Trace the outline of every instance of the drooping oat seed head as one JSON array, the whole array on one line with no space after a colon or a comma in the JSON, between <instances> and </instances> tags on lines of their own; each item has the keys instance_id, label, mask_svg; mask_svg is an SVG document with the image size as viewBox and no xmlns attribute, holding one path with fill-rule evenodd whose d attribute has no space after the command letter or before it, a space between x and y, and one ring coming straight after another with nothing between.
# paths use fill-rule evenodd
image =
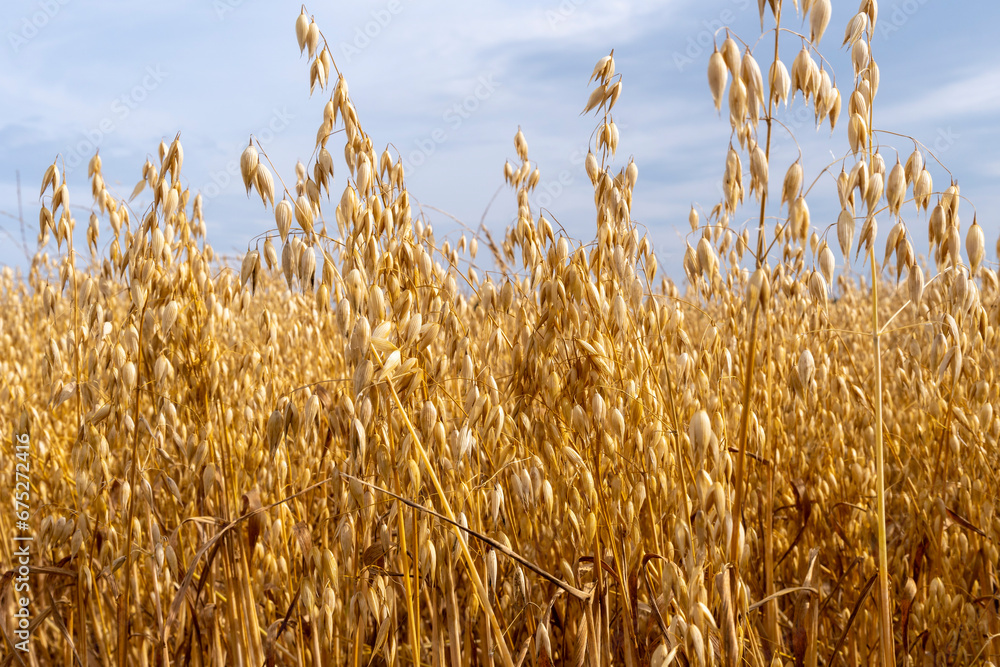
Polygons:
<instances>
[{"instance_id":1,"label":"drooping oat seed head","mask_svg":"<svg viewBox=\"0 0 1000 667\"><path fill-rule=\"evenodd\" d=\"M708 414L705 410L699 410L692 417L689 423L688 430L688 434L693 452L699 461L707 451L712 435L711 421Z\"/></svg>"},{"instance_id":2,"label":"drooping oat seed head","mask_svg":"<svg viewBox=\"0 0 1000 667\"><path fill-rule=\"evenodd\" d=\"M293 208L291 203L287 198L283 198L274 208L276 225L282 242L286 242L290 229L293 216Z\"/></svg>"},{"instance_id":3,"label":"drooping oat seed head","mask_svg":"<svg viewBox=\"0 0 1000 667\"><path fill-rule=\"evenodd\" d=\"M254 185L257 189L265 206L270 202L273 207L274 197L274 189L273 178L269 169L262 163L258 163L255 171L254 180Z\"/></svg>"},{"instance_id":4,"label":"drooping oat seed head","mask_svg":"<svg viewBox=\"0 0 1000 667\"><path fill-rule=\"evenodd\" d=\"M913 263L908 270L907 283L907 289L909 298L914 307L919 307L924 289L924 277L922 269L918 264Z\"/></svg>"},{"instance_id":5,"label":"drooping oat seed head","mask_svg":"<svg viewBox=\"0 0 1000 667\"><path fill-rule=\"evenodd\" d=\"M810 8L810 40L814 45L818 45L830 21L832 10L830 0L815 0Z\"/></svg>"},{"instance_id":6,"label":"drooping oat seed head","mask_svg":"<svg viewBox=\"0 0 1000 667\"><path fill-rule=\"evenodd\" d=\"M769 303L771 289L770 288L770 280L767 272L762 268L757 268L751 276L748 282L746 300L747 308L748 312L752 312L755 307L766 309Z\"/></svg>"},{"instance_id":7,"label":"drooping oat seed head","mask_svg":"<svg viewBox=\"0 0 1000 667\"><path fill-rule=\"evenodd\" d=\"M296 38L300 49L300 53L304 52L307 42L310 20L307 14L304 6L303 5L300 15L297 17L295 25Z\"/></svg>"},{"instance_id":8,"label":"drooping oat seed head","mask_svg":"<svg viewBox=\"0 0 1000 667\"><path fill-rule=\"evenodd\" d=\"M709 59L708 74L708 80L715 107L717 111L721 111L721 104L728 76L725 60L722 54L716 48Z\"/></svg>"},{"instance_id":9,"label":"drooping oat seed head","mask_svg":"<svg viewBox=\"0 0 1000 667\"><path fill-rule=\"evenodd\" d=\"M808 281L808 286L811 297L815 303L823 309L827 307L827 301L828 289L827 284L822 274L816 271L812 271Z\"/></svg>"},{"instance_id":10,"label":"drooping oat seed head","mask_svg":"<svg viewBox=\"0 0 1000 667\"><path fill-rule=\"evenodd\" d=\"M697 249L698 265L702 273L707 280L712 281L716 275L718 270L718 259L714 249L708 239L703 236L699 241Z\"/></svg>"},{"instance_id":11,"label":"drooping oat seed head","mask_svg":"<svg viewBox=\"0 0 1000 667\"><path fill-rule=\"evenodd\" d=\"M514 139L515 148L519 159L526 162L528 159L528 144L522 131L519 127Z\"/></svg>"},{"instance_id":12,"label":"drooping oat seed head","mask_svg":"<svg viewBox=\"0 0 1000 667\"><path fill-rule=\"evenodd\" d=\"M856 77L862 72L867 70L870 62L870 52L867 42L863 40L859 40L853 43L851 54L852 64L854 71Z\"/></svg>"},{"instance_id":13,"label":"drooping oat seed head","mask_svg":"<svg viewBox=\"0 0 1000 667\"><path fill-rule=\"evenodd\" d=\"M832 284L836 263L834 254L831 248L824 242L819 254L819 260L820 270L824 278L828 284Z\"/></svg>"},{"instance_id":14,"label":"drooping oat seed head","mask_svg":"<svg viewBox=\"0 0 1000 667\"><path fill-rule=\"evenodd\" d=\"M864 33L867 29L869 24L869 19L866 13L860 12L853 17L846 26L844 39L842 46L849 44L852 46L859 41Z\"/></svg>"},{"instance_id":15,"label":"drooping oat seed head","mask_svg":"<svg viewBox=\"0 0 1000 667\"><path fill-rule=\"evenodd\" d=\"M914 201L918 212L922 208L926 211L929 205L930 198L933 190L933 183L931 175L927 169L923 167L913 186L913 191Z\"/></svg>"},{"instance_id":16,"label":"drooping oat seed head","mask_svg":"<svg viewBox=\"0 0 1000 667\"><path fill-rule=\"evenodd\" d=\"M767 189L768 179L768 161L765 153L761 146L755 142L751 150L751 162L750 166L751 182L751 193L755 192L759 199Z\"/></svg>"},{"instance_id":17,"label":"drooping oat seed head","mask_svg":"<svg viewBox=\"0 0 1000 667\"><path fill-rule=\"evenodd\" d=\"M970 227L966 237L966 250L968 255L972 276L976 275L984 257L985 253L985 236L982 228L978 224L975 213L973 223Z\"/></svg>"},{"instance_id":18,"label":"drooping oat seed head","mask_svg":"<svg viewBox=\"0 0 1000 667\"><path fill-rule=\"evenodd\" d=\"M726 41L724 40L721 50L726 66L732 76L736 78L741 76L741 66L740 49L736 42L731 35L727 35Z\"/></svg>"},{"instance_id":19,"label":"drooping oat seed head","mask_svg":"<svg viewBox=\"0 0 1000 667\"><path fill-rule=\"evenodd\" d=\"M908 158L905 167L905 171L906 181L908 185L915 184L918 180L924 168L924 163L922 154L919 149L915 149Z\"/></svg>"},{"instance_id":20,"label":"drooping oat seed head","mask_svg":"<svg viewBox=\"0 0 1000 667\"><path fill-rule=\"evenodd\" d=\"M241 155L241 174L248 194L257 172L257 168L259 163L258 152L251 142Z\"/></svg>"},{"instance_id":21,"label":"drooping oat seed head","mask_svg":"<svg viewBox=\"0 0 1000 667\"><path fill-rule=\"evenodd\" d=\"M799 194L803 179L803 168L800 161L796 160L789 168L786 173L783 184L781 203L783 205L787 202L792 202Z\"/></svg>"},{"instance_id":22,"label":"drooping oat seed head","mask_svg":"<svg viewBox=\"0 0 1000 667\"><path fill-rule=\"evenodd\" d=\"M799 196L794 199L789 208L789 219L791 227L792 238L799 241L804 241L808 234L810 225L810 213L808 205L803 196Z\"/></svg>"},{"instance_id":23,"label":"drooping oat seed head","mask_svg":"<svg viewBox=\"0 0 1000 667\"><path fill-rule=\"evenodd\" d=\"M868 215L863 223L859 238L859 244L856 253L856 260L863 248L866 256L866 258L869 253L877 235L877 221L874 215Z\"/></svg>"},{"instance_id":24,"label":"drooping oat seed head","mask_svg":"<svg viewBox=\"0 0 1000 667\"><path fill-rule=\"evenodd\" d=\"M312 235L314 226L313 227L314 218L312 205L305 195L299 195L296 201L295 208L295 217L301 228L310 236Z\"/></svg>"},{"instance_id":25,"label":"drooping oat seed head","mask_svg":"<svg viewBox=\"0 0 1000 667\"><path fill-rule=\"evenodd\" d=\"M940 201L931 212L928 221L928 235L931 246L935 246L943 242L947 226L945 208Z\"/></svg>"},{"instance_id":26,"label":"drooping oat seed head","mask_svg":"<svg viewBox=\"0 0 1000 667\"><path fill-rule=\"evenodd\" d=\"M771 96L775 103L784 102L787 107L791 83L791 79L786 66L781 60L775 60L772 64L769 71L769 83Z\"/></svg>"},{"instance_id":27,"label":"drooping oat seed head","mask_svg":"<svg viewBox=\"0 0 1000 667\"><path fill-rule=\"evenodd\" d=\"M815 362L813 354L809 349L804 349L800 355L797 364L797 372L799 381L804 391L808 392L811 383L815 374Z\"/></svg>"},{"instance_id":28,"label":"drooping oat seed head","mask_svg":"<svg viewBox=\"0 0 1000 667\"><path fill-rule=\"evenodd\" d=\"M906 179L904 173L904 168L897 158L896 163L890 172L886 185L886 197L890 210L890 214L899 217L901 207L905 197L906 187Z\"/></svg>"}]
</instances>

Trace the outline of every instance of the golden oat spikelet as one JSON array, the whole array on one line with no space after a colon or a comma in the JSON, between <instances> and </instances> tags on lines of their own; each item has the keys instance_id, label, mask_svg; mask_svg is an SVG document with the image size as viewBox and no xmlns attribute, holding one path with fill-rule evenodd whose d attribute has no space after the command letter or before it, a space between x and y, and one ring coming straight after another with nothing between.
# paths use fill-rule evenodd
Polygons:
<instances>
[{"instance_id":1,"label":"golden oat spikelet","mask_svg":"<svg viewBox=\"0 0 1000 667\"><path fill-rule=\"evenodd\" d=\"M729 102L730 122L733 129L739 131L743 129L745 120L748 112L749 98L748 91L746 86L742 79L734 78L730 87Z\"/></svg>"},{"instance_id":2,"label":"golden oat spikelet","mask_svg":"<svg viewBox=\"0 0 1000 667\"><path fill-rule=\"evenodd\" d=\"M868 69L871 57L870 51L867 43L863 40L859 40L853 43L851 53L851 57L855 75L857 76ZM873 93L875 87L872 85Z\"/></svg>"},{"instance_id":3,"label":"golden oat spikelet","mask_svg":"<svg viewBox=\"0 0 1000 667\"><path fill-rule=\"evenodd\" d=\"M873 214L881 200L884 193L884 183L882 173L874 170L869 179L867 188L865 192L865 202L868 208L869 214Z\"/></svg>"},{"instance_id":4,"label":"golden oat spikelet","mask_svg":"<svg viewBox=\"0 0 1000 667\"><path fill-rule=\"evenodd\" d=\"M798 195L801 189L803 178L803 168L800 161L796 160L787 170L783 184L781 204L783 205L787 202L792 202Z\"/></svg>"},{"instance_id":5,"label":"golden oat spikelet","mask_svg":"<svg viewBox=\"0 0 1000 667\"><path fill-rule=\"evenodd\" d=\"M803 196L797 196L789 207L789 220L791 224L792 237L797 240L804 241L808 234L810 223L810 213L807 202Z\"/></svg>"},{"instance_id":6,"label":"golden oat spikelet","mask_svg":"<svg viewBox=\"0 0 1000 667\"><path fill-rule=\"evenodd\" d=\"M763 93L764 93L762 75L760 68L757 62L753 57L748 47L743 56L740 77L747 89L748 99L752 102L751 107L758 107L764 102ZM756 108L751 108L751 113L757 114Z\"/></svg>"},{"instance_id":7,"label":"golden oat spikelet","mask_svg":"<svg viewBox=\"0 0 1000 667\"><path fill-rule=\"evenodd\" d=\"M781 60L775 60L772 64L769 71L769 77L770 93L773 100L779 103L783 101L787 107L791 83L791 79L786 66Z\"/></svg>"},{"instance_id":8,"label":"golden oat spikelet","mask_svg":"<svg viewBox=\"0 0 1000 667\"><path fill-rule=\"evenodd\" d=\"M816 368L814 356L808 348L803 350L799 357L797 365L797 373L800 384L804 392L808 391L814 377Z\"/></svg>"},{"instance_id":9,"label":"golden oat spikelet","mask_svg":"<svg viewBox=\"0 0 1000 667\"><path fill-rule=\"evenodd\" d=\"M303 6L300 14L297 18L295 24L296 39L300 48L300 54L305 51L309 30L310 19L306 12L305 7Z\"/></svg>"},{"instance_id":10,"label":"golden oat spikelet","mask_svg":"<svg viewBox=\"0 0 1000 667\"><path fill-rule=\"evenodd\" d=\"M908 269L907 284L907 290L910 301L917 308L920 304L924 289L924 277L922 269L917 263L913 263Z\"/></svg>"},{"instance_id":11,"label":"golden oat spikelet","mask_svg":"<svg viewBox=\"0 0 1000 667\"><path fill-rule=\"evenodd\" d=\"M306 40L305 40L309 58L311 58L315 55L320 39L320 32L318 26L314 20L310 20L306 34Z\"/></svg>"},{"instance_id":12,"label":"golden oat spikelet","mask_svg":"<svg viewBox=\"0 0 1000 667\"><path fill-rule=\"evenodd\" d=\"M811 88L810 79L810 72L814 64L807 48L804 45L794 59L791 71L791 100L794 101L795 93L801 91L805 99L808 99Z\"/></svg>"},{"instance_id":13,"label":"golden oat spikelet","mask_svg":"<svg viewBox=\"0 0 1000 667\"><path fill-rule=\"evenodd\" d=\"M860 232L858 248L857 247L855 259L859 256L863 248L867 257L871 247L874 243L877 233L877 219L872 215L867 216Z\"/></svg>"},{"instance_id":14,"label":"golden oat spikelet","mask_svg":"<svg viewBox=\"0 0 1000 667\"><path fill-rule=\"evenodd\" d=\"M767 309L771 293L770 280L767 272L762 268L757 268L751 276L747 284L746 305L748 312L752 311L756 307Z\"/></svg>"},{"instance_id":15,"label":"golden oat spikelet","mask_svg":"<svg viewBox=\"0 0 1000 667\"><path fill-rule=\"evenodd\" d=\"M820 271L827 283L832 284L836 263L834 254L830 247L824 242L819 254L819 261Z\"/></svg>"},{"instance_id":16,"label":"golden oat spikelet","mask_svg":"<svg viewBox=\"0 0 1000 667\"><path fill-rule=\"evenodd\" d=\"M255 171L254 180L254 184L260 195L265 206L269 201L273 207L274 199L274 189L273 178L269 169L262 163L258 163Z\"/></svg>"},{"instance_id":17,"label":"golden oat spikelet","mask_svg":"<svg viewBox=\"0 0 1000 667\"><path fill-rule=\"evenodd\" d=\"M528 159L528 144L522 131L519 127L514 139L515 148L518 155L519 159L526 162Z\"/></svg>"},{"instance_id":18,"label":"golden oat spikelet","mask_svg":"<svg viewBox=\"0 0 1000 667\"><path fill-rule=\"evenodd\" d=\"M823 275L817 271L812 271L809 277L808 286L811 298L824 310L827 306L827 296L828 292L827 284Z\"/></svg>"},{"instance_id":19,"label":"golden oat spikelet","mask_svg":"<svg viewBox=\"0 0 1000 667\"><path fill-rule=\"evenodd\" d=\"M265 239L264 248L264 254L265 262L269 271L273 270L279 263L277 252L270 236Z\"/></svg>"},{"instance_id":20,"label":"golden oat spikelet","mask_svg":"<svg viewBox=\"0 0 1000 667\"><path fill-rule=\"evenodd\" d=\"M88 177L92 177L96 174L100 174L101 170L101 159L98 150L90 160L88 164Z\"/></svg>"},{"instance_id":21,"label":"golden oat spikelet","mask_svg":"<svg viewBox=\"0 0 1000 667\"><path fill-rule=\"evenodd\" d=\"M314 218L312 205L305 195L299 195L296 201L295 208L295 219L306 234L311 237L313 230L313 226Z\"/></svg>"},{"instance_id":22,"label":"golden oat spikelet","mask_svg":"<svg viewBox=\"0 0 1000 667\"><path fill-rule=\"evenodd\" d=\"M848 23L845 30L845 34L842 46L850 44L852 46L861 39L862 36L867 29L869 24L869 19L866 13L861 12L855 15Z\"/></svg>"},{"instance_id":23,"label":"golden oat spikelet","mask_svg":"<svg viewBox=\"0 0 1000 667\"><path fill-rule=\"evenodd\" d=\"M51 186L54 194L61 184L59 168L56 163L52 163L45 171L43 177L40 192L40 197L43 195L47 187Z\"/></svg>"},{"instance_id":24,"label":"golden oat spikelet","mask_svg":"<svg viewBox=\"0 0 1000 667\"><path fill-rule=\"evenodd\" d=\"M810 40L815 46L819 43L829 23L831 17L832 9L830 0L815 0L810 9Z\"/></svg>"},{"instance_id":25,"label":"golden oat spikelet","mask_svg":"<svg viewBox=\"0 0 1000 667\"><path fill-rule=\"evenodd\" d=\"M924 162L922 154L919 149L915 149L908 158L905 165L905 174L907 185L915 184L919 178L924 168Z\"/></svg>"},{"instance_id":26,"label":"golden oat spikelet","mask_svg":"<svg viewBox=\"0 0 1000 667\"><path fill-rule=\"evenodd\" d=\"M930 244L933 246L940 243L944 240L947 225L945 208L940 201L931 212L928 221L928 235Z\"/></svg>"},{"instance_id":27,"label":"golden oat spikelet","mask_svg":"<svg viewBox=\"0 0 1000 667\"><path fill-rule=\"evenodd\" d=\"M741 67L740 50L735 40L728 34L722 45L721 51L727 67L730 73L734 78L741 76Z\"/></svg>"},{"instance_id":28,"label":"golden oat spikelet","mask_svg":"<svg viewBox=\"0 0 1000 667\"><path fill-rule=\"evenodd\" d=\"M842 98L839 90L835 86L832 90L832 95L833 99L831 103L828 115L831 133L835 130L840 115L842 104Z\"/></svg>"},{"instance_id":29,"label":"golden oat spikelet","mask_svg":"<svg viewBox=\"0 0 1000 667\"><path fill-rule=\"evenodd\" d=\"M886 240L886 244L883 264L888 264L893 253L896 253L901 243L905 242L905 227L901 221L898 221L890 230Z\"/></svg>"},{"instance_id":30,"label":"golden oat spikelet","mask_svg":"<svg viewBox=\"0 0 1000 667\"><path fill-rule=\"evenodd\" d=\"M861 150L866 148L868 143L868 130L866 121L860 114L856 113L851 116L848 128L848 133L849 143L852 153L856 154Z\"/></svg>"},{"instance_id":31,"label":"golden oat spikelet","mask_svg":"<svg viewBox=\"0 0 1000 667\"><path fill-rule=\"evenodd\" d=\"M717 273L718 269L718 259L708 239L703 236L699 241L697 248L698 265L701 272L707 280L712 281Z\"/></svg>"},{"instance_id":32,"label":"golden oat spikelet","mask_svg":"<svg viewBox=\"0 0 1000 667\"><path fill-rule=\"evenodd\" d=\"M275 220L280 237L283 243L287 241L288 235L290 229L293 216L293 208L291 203L287 198L283 198L278 204L274 206Z\"/></svg>"},{"instance_id":33,"label":"golden oat spikelet","mask_svg":"<svg viewBox=\"0 0 1000 667\"><path fill-rule=\"evenodd\" d=\"M890 173L886 183L886 196L890 211L893 216L899 217L901 207L905 198L906 186L906 180L903 166L898 159Z\"/></svg>"},{"instance_id":34,"label":"golden oat spikelet","mask_svg":"<svg viewBox=\"0 0 1000 667\"><path fill-rule=\"evenodd\" d=\"M248 195L253 183L259 161L258 153L251 140L247 148L242 152L240 165L242 178ZM135 192L133 196L139 193Z\"/></svg>"},{"instance_id":35,"label":"golden oat spikelet","mask_svg":"<svg viewBox=\"0 0 1000 667\"><path fill-rule=\"evenodd\" d=\"M613 50L609 55L602 57L596 64L588 81L588 83L597 79L609 80L613 75L614 73Z\"/></svg>"},{"instance_id":36,"label":"golden oat spikelet","mask_svg":"<svg viewBox=\"0 0 1000 667\"><path fill-rule=\"evenodd\" d=\"M709 59L708 74L708 81L714 104L717 111L721 111L721 104L727 81L728 75L724 56L716 48L713 52Z\"/></svg>"},{"instance_id":37,"label":"golden oat spikelet","mask_svg":"<svg viewBox=\"0 0 1000 667\"><path fill-rule=\"evenodd\" d=\"M837 222L837 235L840 248L845 259L849 259L849 252L853 245L853 239L855 231L855 220L853 214L845 207L839 214Z\"/></svg>"},{"instance_id":38,"label":"golden oat spikelet","mask_svg":"<svg viewBox=\"0 0 1000 667\"><path fill-rule=\"evenodd\" d=\"M759 199L767 189L768 179L768 163L766 154L759 144L754 143L751 152L750 175L751 173L751 192L756 192Z\"/></svg>"},{"instance_id":39,"label":"golden oat spikelet","mask_svg":"<svg viewBox=\"0 0 1000 667\"><path fill-rule=\"evenodd\" d=\"M592 92L582 113L584 114L595 108L598 108L603 105L608 95L608 90L606 86L603 82L599 82L596 88Z\"/></svg>"},{"instance_id":40,"label":"golden oat spikelet","mask_svg":"<svg viewBox=\"0 0 1000 667\"><path fill-rule=\"evenodd\" d=\"M974 215L973 222L966 236L966 249L969 260L972 276L977 273L985 254L985 236L982 227L978 225L975 213Z\"/></svg>"},{"instance_id":41,"label":"golden oat spikelet","mask_svg":"<svg viewBox=\"0 0 1000 667\"><path fill-rule=\"evenodd\" d=\"M933 189L933 183L932 178L929 172L926 168L922 168L919 175L913 185L913 197L918 213L922 207L925 211L927 210Z\"/></svg>"}]
</instances>

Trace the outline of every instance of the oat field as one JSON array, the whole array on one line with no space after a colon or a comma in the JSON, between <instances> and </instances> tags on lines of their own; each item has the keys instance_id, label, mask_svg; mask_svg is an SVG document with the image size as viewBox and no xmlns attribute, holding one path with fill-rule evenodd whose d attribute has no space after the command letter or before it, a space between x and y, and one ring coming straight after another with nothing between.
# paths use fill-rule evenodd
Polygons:
<instances>
[{"instance_id":1,"label":"oat field","mask_svg":"<svg viewBox=\"0 0 1000 667\"><path fill-rule=\"evenodd\" d=\"M762 35L718 33L704 91L732 128L731 145L718 150L724 197L692 211L681 283L662 272L646 231L629 213L641 166L619 153L615 109L629 102L612 54L598 60L579 104L596 122L585 167L594 191L596 236L583 242L568 238L528 200L541 175L520 129L503 172L519 212L507 230L470 230L457 241L441 240L411 202L400 157L367 132L318 25L305 10L288 20L308 61L311 94L328 97L310 161L285 174L252 137L240 160L244 184L274 215L274 227L233 264L212 250L212 214L184 184L181 138L154 146L133 193L109 190L98 154L89 163L90 193L69 193L58 157L40 178L39 250L25 274L6 267L0 279L0 425L3 442L0 494L13 499L0 514L1 665L808 665L1000 665L1000 520L995 507L1000 490L1000 284L973 204L921 141L878 130L877 2L866 0L846 26L829 26L830 0L761 1ZM839 158L820 174L769 161L778 108L809 104ZM834 79L818 47L841 48L841 29L855 69ZM841 209L835 220L811 217L807 200L820 189L835 194ZM793 62L777 61L778 41L803 45ZM94 202L88 221L71 213L70 196ZM915 248L909 229L926 224L931 247ZM342 153L348 173L333 172Z\"/></svg>"}]
</instances>

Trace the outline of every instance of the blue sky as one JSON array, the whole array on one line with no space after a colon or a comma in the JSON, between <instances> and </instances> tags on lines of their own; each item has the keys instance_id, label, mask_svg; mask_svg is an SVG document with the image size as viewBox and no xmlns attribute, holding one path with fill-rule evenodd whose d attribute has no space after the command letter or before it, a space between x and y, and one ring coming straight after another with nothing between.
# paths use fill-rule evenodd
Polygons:
<instances>
[{"instance_id":1,"label":"blue sky","mask_svg":"<svg viewBox=\"0 0 1000 667\"><path fill-rule=\"evenodd\" d=\"M572 237L588 241L594 234L593 198L581 163L597 119L580 115L590 91L586 81L595 62L613 48L625 88L614 112L621 134L617 165L633 156L640 167L632 216L648 228L664 269L677 279L692 202L708 211L717 201L730 133L728 120L715 113L705 78L713 31L724 22L753 46L761 31L755 0L545 0L538 2L377 0L309 5L349 85L362 124L379 149L390 143L404 156L411 195L425 207L440 237L457 228L438 208L475 227L501 185L504 160L516 158L512 138L520 126L543 176L535 198ZM187 186L203 193L210 241L222 253L243 253L253 237L273 227L273 214L247 195L234 171L250 133L258 136L286 182L294 181L294 162L309 158L328 93L308 94L308 67L294 39L299 3L257 0L175 0L167 4L114 0L6 0L0 17L0 264L25 266L17 214L16 171L20 171L29 250L36 249L39 181L56 154L66 160L79 231L85 228L91 202L85 163L99 145L105 178L119 196L128 195L160 141L182 132ZM957 179L986 231L990 263L1000 224L1000 66L992 56L1000 5L986 1L882 0L873 48L883 81L875 105L876 127L911 135L932 148ZM800 101L781 116L793 125L805 158L807 183L847 150L845 113L832 139L827 125L816 132ZM851 69L845 50L837 47L857 3L834 0L833 19L821 44L845 101L851 90ZM814 229L821 231L836 220L835 189L829 176L810 198ZM499 235L517 212L513 193L504 187L486 214L486 224ZM798 152L793 142L779 133L772 148L772 181L778 183ZM903 209L919 254L926 252L926 216ZM908 140L886 136L882 150L890 167L897 148L904 161L914 146ZM801 45L797 37L785 35L780 54L788 66ZM947 173L933 165L935 191L948 185ZM766 76L770 44L755 52ZM335 173L334 194L344 188L346 168ZM962 203L963 232L972 219L971 205ZM783 25L802 31L801 19L794 16Z\"/></svg>"}]
</instances>

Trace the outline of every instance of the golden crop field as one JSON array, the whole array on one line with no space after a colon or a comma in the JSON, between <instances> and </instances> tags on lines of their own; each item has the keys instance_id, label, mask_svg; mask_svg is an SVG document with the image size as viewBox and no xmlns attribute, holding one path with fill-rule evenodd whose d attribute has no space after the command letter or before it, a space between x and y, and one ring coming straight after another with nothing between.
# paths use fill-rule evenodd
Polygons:
<instances>
[{"instance_id":1,"label":"golden crop field","mask_svg":"<svg viewBox=\"0 0 1000 667\"><path fill-rule=\"evenodd\" d=\"M1000 659L1000 520L995 507L1000 490L1000 287L981 226L956 184L931 180L936 156L919 142L873 130L879 78L872 42L878 4L865 0L847 26L829 26L830 0L760 3L764 29L754 52L723 31L706 63L708 91L733 133L721 173L723 199L691 214L682 285L663 273L645 230L629 214L641 166L619 155L615 109L628 102L612 54L598 61L579 105L596 119L585 167L594 191L596 238L581 243L565 236L528 200L541 175L520 129L513 140L517 161L501 166L519 210L506 232L470 231L454 243L439 239L411 202L400 157L366 133L327 42L305 9L293 22L315 92L329 97L310 162L282 175L253 138L240 159L244 185L274 213L274 226L233 266L212 251L201 196L182 185L182 141L161 142L131 196L109 192L98 154L89 163L93 207L83 247L58 158L41 177L40 249L25 276L5 268L0 283L0 428L4 442L0 494L15 501L0 513L2 665L808 665L996 665ZM848 128L837 161L822 173L804 173L803 163L770 164L775 111L798 96L828 127ZM839 48L841 27L854 67L834 85L817 45ZM807 200L813 189L835 193L842 209L837 220L811 219ZM779 39L804 44L793 62L775 61ZM909 227L928 224L930 248L914 248ZM797 14L805 18L806 36L786 27ZM142 192L153 202L142 211L129 203ZM342 151L349 174L332 173Z\"/></svg>"}]
</instances>

